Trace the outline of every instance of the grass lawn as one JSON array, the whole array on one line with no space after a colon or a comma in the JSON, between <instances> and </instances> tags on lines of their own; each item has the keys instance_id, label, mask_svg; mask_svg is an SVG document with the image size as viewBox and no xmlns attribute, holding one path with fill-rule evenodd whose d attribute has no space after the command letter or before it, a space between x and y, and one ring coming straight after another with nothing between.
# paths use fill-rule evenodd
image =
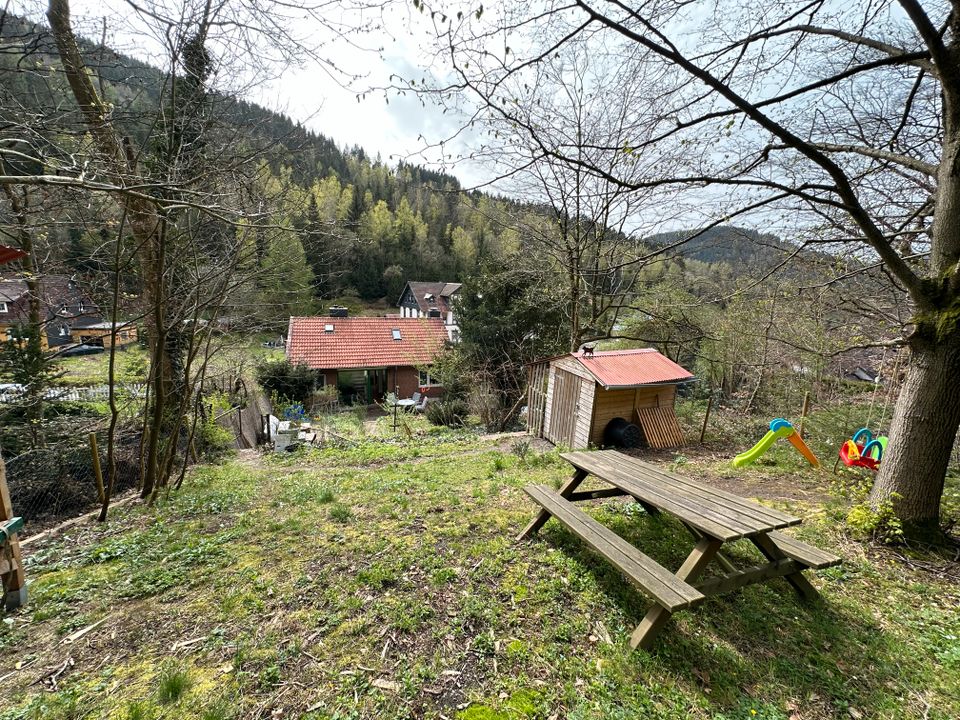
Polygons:
<instances>
[{"instance_id":1,"label":"grass lawn","mask_svg":"<svg viewBox=\"0 0 960 720\"><path fill-rule=\"evenodd\" d=\"M787 453L777 474L768 465L733 477L718 453L688 450L685 458L662 457L664 466L738 490L804 516L799 537L844 556L844 565L812 576L824 602L804 606L782 579L749 588L677 614L651 653L630 651L626 638L647 609L646 600L573 536L551 521L533 542L518 544L512 539L535 512L520 487L529 482L561 483L570 473L555 453L513 453L504 441L449 433L389 441L366 439L351 447L263 458L247 453L220 466L195 469L181 492L156 508L124 507L104 526L83 525L29 547L30 605L4 618L0 632L0 718L318 718L457 718L461 720L680 718L809 720L813 718L960 718L960 590L957 565L934 556L905 556L852 541L838 531L837 511L825 497L828 474L809 471ZM635 505L616 499L589 503L589 512L656 558L676 568L692 545L682 527L668 519L651 519ZM755 557L743 546L740 559Z\"/></svg>"}]
</instances>

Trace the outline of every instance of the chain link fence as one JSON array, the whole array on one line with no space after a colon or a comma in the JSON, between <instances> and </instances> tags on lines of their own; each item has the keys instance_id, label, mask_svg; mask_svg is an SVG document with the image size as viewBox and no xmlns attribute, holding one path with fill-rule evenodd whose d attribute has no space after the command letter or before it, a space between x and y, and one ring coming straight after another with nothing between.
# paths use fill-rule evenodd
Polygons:
<instances>
[{"instance_id":1,"label":"chain link fence","mask_svg":"<svg viewBox=\"0 0 960 720\"><path fill-rule=\"evenodd\" d=\"M92 451L88 436L81 434L72 442L31 449L10 458L5 458L7 482L15 514L25 519L24 537L96 508L101 504ZM139 436L134 434L118 435L115 446L116 478L112 497L118 497L138 484L140 480L140 459ZM109 470L105 435L100 435L98 439L98 454L104 484L109 483Z\"/></svg>"}]
</instances>

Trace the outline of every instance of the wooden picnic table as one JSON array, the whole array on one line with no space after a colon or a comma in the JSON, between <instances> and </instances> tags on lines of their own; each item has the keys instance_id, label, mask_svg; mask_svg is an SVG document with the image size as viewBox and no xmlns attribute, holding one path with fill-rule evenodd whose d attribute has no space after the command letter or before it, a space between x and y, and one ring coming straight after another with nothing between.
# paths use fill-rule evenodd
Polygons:
<instances>
[{"instance_id":1,"label":"wooden picnic table","mask_svg":"<svg viewBox=\"0 0 960 720\"><path fill-rule=\"evenodd\" d=\"M675 611L697 605L708 597L782 576L802 598L810 600L820 596L803 574L804 570L826 568L839 563L840 558L777 531L801 523L800 518L704 484L665 471L654 465L614 450L588 452L573 452L560 455L576 469L572 478L557 491L544 485L530 485L524 490L542 509L517 539L528 538L553 517L621 571L628 580L654 599L654 604L631 636L631 647L648 648ZM651 516L664 512L677 518L692 534L695 545L679 569L673 573L575 506L576 502L614 496L632 496ZM720 550L724 544L746 539L754 545L768 562L740 569ZM577 488L590 474L613 487L578 493ZM723 572L719 577L696 582L711 562L716 562Z\"/></svg>"}]
</instances>

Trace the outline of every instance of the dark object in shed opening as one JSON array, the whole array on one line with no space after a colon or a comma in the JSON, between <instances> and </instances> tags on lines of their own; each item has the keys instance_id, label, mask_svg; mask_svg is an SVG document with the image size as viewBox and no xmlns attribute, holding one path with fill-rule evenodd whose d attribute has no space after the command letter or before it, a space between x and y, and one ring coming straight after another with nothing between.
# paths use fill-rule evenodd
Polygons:
<instances>
[{"instance_id":1,"label":"dark object in shed opening","mask_svg":"<svg viewBox=\"0 0 960 720\"><path fill-rule=\"evenodd\" d=\"M642 432L638 426L629 422L623 418L617 417L610 421L604 430L603 437L604 445L630 449L631 448L639 448L642 443Z\"/></svg>"}]
</instances>

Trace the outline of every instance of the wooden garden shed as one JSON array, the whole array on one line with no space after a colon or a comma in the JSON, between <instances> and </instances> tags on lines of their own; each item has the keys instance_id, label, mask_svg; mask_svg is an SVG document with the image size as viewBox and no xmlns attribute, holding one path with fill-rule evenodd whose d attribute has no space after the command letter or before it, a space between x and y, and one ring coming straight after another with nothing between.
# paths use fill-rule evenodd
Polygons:
<instances>
[{"instance_id":1,"label":"wooden garden shed","mask_svg":"<svg viewBox=\"0 0 960 720\"><path fill-rule=\"evenodd\" d=\"M528 368L528 433L574 449L602 446L605 427L615 418L622 418L638 425L648 446L655 448L677 447L683 444L683 436L674 412L677 385L694 380L692 374L654 349L646 349L581 352L550 358L533 363Z\"/></svg>"}]
</instances>

